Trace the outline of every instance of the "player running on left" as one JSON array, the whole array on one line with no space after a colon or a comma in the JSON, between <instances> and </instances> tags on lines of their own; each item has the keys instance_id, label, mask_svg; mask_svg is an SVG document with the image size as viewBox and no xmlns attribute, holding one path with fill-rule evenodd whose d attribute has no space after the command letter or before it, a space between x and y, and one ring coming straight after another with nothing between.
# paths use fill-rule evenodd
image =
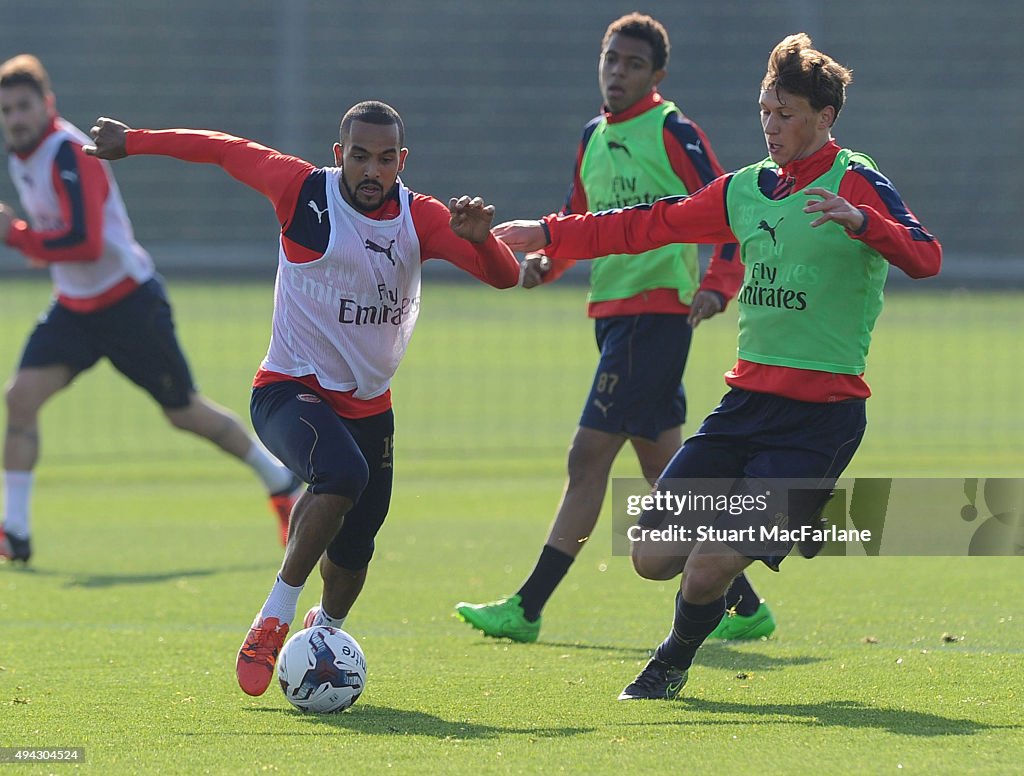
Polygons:
<instances>
[{"instance_id":1,"label":"player running on left","mask_svg":"<svg viewBox=\"0 0 1024 776\"><path fill-rule=\"evenodd\" d=\"M11 207L0 202L0 236L37 266L48 266L54 286L54 300L28 339L15 375L5 390L7 414L4 443L4 517L0 535L0 557L26 562L30 559L30 503L39 451L39 413L48 400L105 357L113 367L152 396L172 426L203 437L251 467L267 488L284 540L288 515L302 483L244 429L238 417L199 394L175 333L171 306L148 252L136 241L117 184L107 165L81 152L87 136L58 115L48 73L37 58L24 53L0 64L0 121L7 144L9 170L28 220L19 219Z\"/></svg>"}]
</instances>

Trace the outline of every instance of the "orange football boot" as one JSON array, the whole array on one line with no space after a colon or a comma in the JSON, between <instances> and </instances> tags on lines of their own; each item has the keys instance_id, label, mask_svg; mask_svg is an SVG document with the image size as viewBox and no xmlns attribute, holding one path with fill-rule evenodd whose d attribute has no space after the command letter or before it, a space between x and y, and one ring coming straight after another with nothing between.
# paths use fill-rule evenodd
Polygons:
<instances>
[{"instance_id":1,"label":"orange football boot","mask_svg":"<svg viewBox=\"0 0 1024 776\"><path fill-rule=\"evenodd\" d=\"M258 616L249 631L238 654L236 662L236 675L240 688L246 693L253 696L262 695L271 683L277 659L289 631L289 624L281 623L278 618L270 617L263 619Z\"/></svg>"}]
</instances>

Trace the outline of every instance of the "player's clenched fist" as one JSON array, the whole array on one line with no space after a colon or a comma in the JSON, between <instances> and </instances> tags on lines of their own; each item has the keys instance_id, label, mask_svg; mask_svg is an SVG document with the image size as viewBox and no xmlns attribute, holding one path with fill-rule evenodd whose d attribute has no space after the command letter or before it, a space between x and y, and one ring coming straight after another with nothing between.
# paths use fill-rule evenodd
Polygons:
<instances>
[{"instance_id":1,"label":"player's clenched fist","mask_svg":"<svg viewBox=\"0 0 1024 776\"><path fill-rule=\"evenodd\" d=\"M535 287L543 283L545 277L551 268L551 263L549 258L542 254L536 253L532 253L527 255L521 263L520 285L527 289Z\"/></svg>"},{"instance_id":2,"label":"player's clenched fist","mask_svg":"<svg viewBox=\"0 0 1024 776\"><path fill-rule=\"evenodd\" d=\"M104 117L100 117L90 131L90 135L93 139L93 144L83 146L84 153L104 159L114 160L126 157L126 133L130 127L116 120Z\"/></svg>"}]
</instances>

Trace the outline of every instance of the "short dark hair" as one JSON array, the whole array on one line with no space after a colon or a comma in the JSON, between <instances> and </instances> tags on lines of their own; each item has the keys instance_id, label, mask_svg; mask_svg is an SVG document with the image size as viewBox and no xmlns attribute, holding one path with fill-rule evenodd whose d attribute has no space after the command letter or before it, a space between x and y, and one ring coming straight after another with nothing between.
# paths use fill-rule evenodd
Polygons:
<instances>
[{"instance_id":1,"label":"short dark hair","mask_svg":"<svg viewBox=\"0 0 1024 776\"><path fill-rule=\"evenodd\" d=\"M403 121L399 113L392 107L381 101L363 101L351 107L344 115L341 120L339 130L339 141L344 146L346 137L350 130L353 121L358 121L380 125L397 125L399 136L399 148L404 147L405 130Z\"/></svg>"},{"instance_id":2,"label":"short dark hair","mask_svg":"<svg viewBox=\"0 0 1024 776\"><path fill-rule=\"evenodd\" d=\"M825 54L813 48L811 38L804 32L785 37L773 50L769 58L767 71L761 85L762 91L781 90L806 98L816 112L829 105L833 106L837 117L844 104L846 88L852 81L852 71Z\"/></svg>"},{"instance_id":3,"label":"short dark hair","mask_svg":"<svg viewBox=\"0 0 1024 776\"><path fill-rule=\"evenodd\" d=\"M668 62L670 50L670 43L668 34L664 26L657 20L647 15L635 11L612 22L607 29L603 38L601 46L602 51L606 48L612 36L618 34L646 41L652 46L652 65L654 70L660 70L665 68Z\"/></svg>"},{"instance_id":4,"label":"short dark hair","mask_svg":"<svg viewBox=\"0 0 1024 776\"><path fill-rule=\"evenodd\" d=\"M4 62L0 67L0 88L6 88L24 85L30 86L41 96L45 96L51 92L51 84L47 72L38 58L30 54L20 54Z\"/></svg>"}]
</instances>

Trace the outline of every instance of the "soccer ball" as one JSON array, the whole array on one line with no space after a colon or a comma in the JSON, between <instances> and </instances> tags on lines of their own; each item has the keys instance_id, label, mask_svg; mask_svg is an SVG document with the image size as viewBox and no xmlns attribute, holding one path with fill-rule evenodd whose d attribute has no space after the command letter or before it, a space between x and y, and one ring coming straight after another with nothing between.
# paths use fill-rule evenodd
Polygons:
<instances>
[{"instance_id":1,"label":"soccer ball","mask_svg":"<svg viewBox=\"0 0 1024 776\"><path fill-rule=\"evenodd\" d=\"M354 704L364 689L366 677L365 657L357 642L346 631L326 626L317 626L298 631L285 644L279 656L277 675L286 699L299 710L317 713L340 712Z\"/></svg>"}]
</instances>

